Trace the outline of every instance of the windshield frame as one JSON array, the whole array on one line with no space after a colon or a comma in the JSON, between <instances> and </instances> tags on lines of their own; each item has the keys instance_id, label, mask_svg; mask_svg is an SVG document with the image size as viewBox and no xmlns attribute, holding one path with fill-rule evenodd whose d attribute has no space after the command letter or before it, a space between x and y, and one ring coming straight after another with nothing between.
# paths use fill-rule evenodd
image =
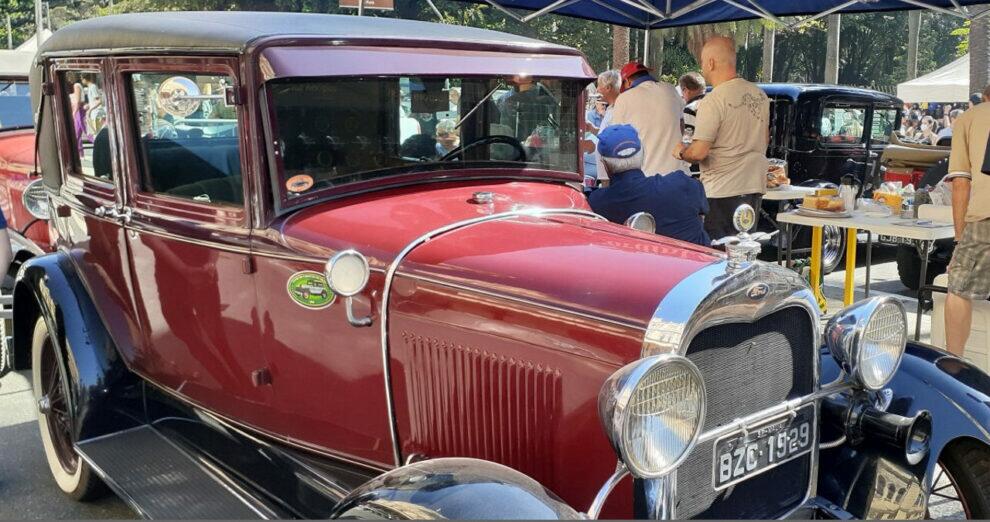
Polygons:
<instances>
[{"instance_id":1,"label":"windshield frame","mask_svg":"<svg viewBox=\"0 0 990 522\"><path fill-rule=\"evenodd\" d=\"M393 175L314 190L310 193L289 199L281 181L286 175L282 156L274 148L279 139L271 82L265 82L259 87L258 96L261 107L260 111L265 139L265 152L269 164L268 173L273 195L275 215L281 215L293 210L319 202L329 201L377 191L430 183L487 180L517 181L521 180L563 183L572 182L581 183L582 155L579 137L583 126L584 88L577 89L578 97L574 99L577 134L575 148L575 171L554 170L546 167L524 166L517 162L472 161L440 162L407 165L384 170L396 170L403 171ZM417 74L416 78L449 78L453 76L464 79L491 79L493 75L460 74L453 72L439 72L435 74ZM538 80L551 80L580 83L591 80L569 76L539 76ZM313 81L341 79L354 77L349 75L321 75L310 77L298 77L299 80ZM382 78L402 77L402 74L381 74Z\"/></svg>"}]
</instances>

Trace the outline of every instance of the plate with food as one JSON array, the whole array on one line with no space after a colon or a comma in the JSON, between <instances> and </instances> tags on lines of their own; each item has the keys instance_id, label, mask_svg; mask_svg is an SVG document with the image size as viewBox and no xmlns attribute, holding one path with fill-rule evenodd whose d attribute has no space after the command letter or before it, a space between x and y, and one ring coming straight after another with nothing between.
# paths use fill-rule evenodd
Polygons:
<instances>
[{"instance_id":1,"label":"plate with food","mask_svg":"<svg viewBox=\"0 0 990 522\"><path fill-rule=\"evenodd\" d=\"M845 204L841 197L833 196L816 196L805 196L802 202L797 208L797 213L811 217L851 217L851 212L845 208Z\"/></svg>"}]
</instances>

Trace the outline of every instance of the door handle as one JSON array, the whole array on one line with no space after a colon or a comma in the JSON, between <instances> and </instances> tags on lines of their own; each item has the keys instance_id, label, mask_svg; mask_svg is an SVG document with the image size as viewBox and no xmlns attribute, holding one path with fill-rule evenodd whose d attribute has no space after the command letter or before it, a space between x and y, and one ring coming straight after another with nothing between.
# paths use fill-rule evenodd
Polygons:
<instances>
[{"instance_id":1,"label":"door handle","mask_svg":"<svg viewBox=\"0 0 990 522\"><path fill-rule=\"evenodd\" d=\"M100 217L106 217L119 220L125 225L130 223L132 218L132 208L126 207L118 208L114 206L100 206L95 209L95 214Z\"/></svg>"}]
</instances>

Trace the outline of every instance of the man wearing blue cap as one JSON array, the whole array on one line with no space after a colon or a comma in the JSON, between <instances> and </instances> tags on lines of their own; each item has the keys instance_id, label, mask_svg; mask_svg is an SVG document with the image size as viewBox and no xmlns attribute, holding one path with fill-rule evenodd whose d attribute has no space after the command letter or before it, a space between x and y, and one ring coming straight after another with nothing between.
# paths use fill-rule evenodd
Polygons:
<instances>
[{"instance_id":1,"label":"man wearing blue cap","mask_svg":"<svg viewBox=\"0 0 990 522\"><path fill-rule=\"evenodd\" d=\"M704 229L702 216L708 212L708 205L703 186L699 181L679 170L663 176L646 176L642 169L644 155L641 142L636 129L629 124L609 126L599 132L597 149L611 182L610 186L590 192L589 203L595 212L615 223L623 223L632 215L639 212L648 212L655 218L658 234L710 247L711 241Z\"/></svg>"}]
</instances>

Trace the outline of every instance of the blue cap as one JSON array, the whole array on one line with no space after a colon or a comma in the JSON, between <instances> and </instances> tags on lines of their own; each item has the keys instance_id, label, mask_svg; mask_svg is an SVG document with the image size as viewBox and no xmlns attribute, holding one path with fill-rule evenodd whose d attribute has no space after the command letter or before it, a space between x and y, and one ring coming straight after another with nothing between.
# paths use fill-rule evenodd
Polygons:
<instances>
[{"instance_id":1,"label":"blue cap","mask_svg":"<svg viewBox=\"0 0 990 522\"><path fill-rule=\"evenodd\" d=\"M627 158L641 151L642 145L637 131L633 126L626 124L611 125L599 132L597 150L602 157L613 158Z\"/></svg>"}]
</instances>

